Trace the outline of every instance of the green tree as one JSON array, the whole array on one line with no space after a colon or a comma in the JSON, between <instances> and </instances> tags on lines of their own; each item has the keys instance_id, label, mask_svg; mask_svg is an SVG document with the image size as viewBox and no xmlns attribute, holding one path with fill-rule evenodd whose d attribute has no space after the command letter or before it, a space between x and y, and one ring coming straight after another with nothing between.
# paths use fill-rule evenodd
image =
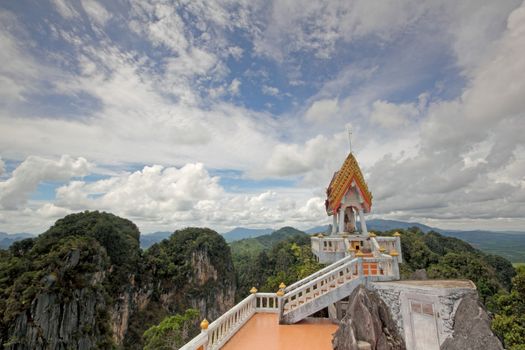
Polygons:
<instances>
[{"instance_id":1,"label":"green tree","mask_svg":"<svg viewBox=\"0 0 525 350\"><path fill-rule=\"evenodd\" d=\"M512 350L525 350L525 267L518 268L517 274L512 280L512 288L510 293L502 292L497 294L493 299L494 306L496 310L496 315L492 322L492 329L502 338L507 349Z\"/></svg>"},{"instance_id":2,"label":"green tree","mask_svg":"<svg viewBox=\"0 0 525 350\"><path fill-rule=\"evenodd\" d=\"M144 342L145 340L144 350L169 350L178 349L198 334L198 329L197 325L199 313L194 309L188 309L182 315L178 314L174 316L165 317L159 325L153 326L144 332Z\"/></svg>"}]
</instances>

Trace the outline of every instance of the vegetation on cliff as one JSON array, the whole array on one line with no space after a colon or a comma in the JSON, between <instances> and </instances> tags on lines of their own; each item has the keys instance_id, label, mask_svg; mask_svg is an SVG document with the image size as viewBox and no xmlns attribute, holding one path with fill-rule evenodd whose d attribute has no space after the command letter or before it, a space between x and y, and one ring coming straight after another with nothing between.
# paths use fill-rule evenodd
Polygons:
<instances>
[{"instance_id":1,"label":"vegetation on cliff","mask_svg":"<svg viewBox=\"0 0 525 350\"><path fill-rule=\"evenodd\" d=\"M502 291L495 295L490 305L493 310L496 314L492 324L493 329L504 341L506 348L510 350L525 350L525 266L520 266L517 270L517 274L512 280L512 287L509 293Z\"/></svg>"},{"instance_id":2,"label":"vegetation on cliff","mask_svg":"<svg viewBox=\"0 0 525 350\"><path fill-rule=\"evenodd\" d=\"M310 237L303 232L290 227L285 227L268 235L237 241L230 243L237 277L238 289L237 299L241 299L248 294L250 288L254 286L263 292L273 292L277 290L281 281L288 285L311 274L321 268L311 251L310 244Z\"/></svg>"},{"instance_id":3,"label":"vegetation on cliff","mask_svg":"<svg viewBox=\"0 0 525 350\"><path fill-rule=\"evenodd\" d=\"M119 292L128 285L130 275L136 273L141 259L141 252L139 244L140 233L136 225L129 220L108 213L95 211L91 212L87 211L81 213L71 214L59 220L47 231L39 236L35 241L35 247L36 253L44 253L53 250L56 243L59 243L61 238L68 237L86 237L93 238L98 244L104 248L108 256L111 267L111 272L108 276L106 286L112 295Z\"/></svg>"},{"instance_id":4,"label":"vegetation on cliff","mask_svg":"<svg viewBox=\"0 0 525 350\"><path fill-rule=\"evenodd\" d=\"M144 339L145 341L144 350L169 350L178 349L198 334L198 328L194 326L199 319L199 312L194 309L188 309L182 314L178 314L173 316L167 317L158 325L153 326L144 332Z\"/></svg>"},{"instance_id":5,"label":"vegetation on cliff","mask_svg":"<svg viewBox=\"0 0 525 350\"><path fill-rule=\"evenodd\" d=\"M146 307L140 309L130 317L129 327L124 344L126 348L139 349L143 343L143 332L150 327L157 324L171 325L174 319L170 319L171 315L178 314L183 315L189 307L198 310L198 319L208 318L212 320L217 318L234 305L235 283L235 275L229 247L223 238L215 231L205 228L187 228L173 232L171 237L153 245L143 254L143 272L141 277L149 295ZM195 320L190 334L199 328Z\"/></svg>"},{"instance_id":6,"label":"vegetation on cliff","mask_svg":"<svg viewBox=\"0 0 525 350\"><path fill-rule=\"evenodd\" d=\"M486 254L474 248L467 243L457 238L443 236L435 232L424 233L415 227L407 230L400 231L402 235L401 241L404 264L400 265L403 278L408 278L416 269L426 269L429 278L438 279L470 279L475 283L482 299L485 303L500 290L509 290L511 283L511 279L515 275L515 271L510 262L498 256ZM379 234L391 235L394 231Z\"/></svg>"},{"instance_id":7,"label":"vegetation on cliff","mask_svg":"<svg viewBox=\"0 0 525 350\"><path fill-rule=\"evenodd\" d=\"M66 216L37 238L16 242L7 250L0 250L0 348L15 349L75 348L82 349L123 347L129 349L141 349L143 345L143 333L149 327L158 323L165 317L178 313L183 314L189 306L199 310L199 319L206 317L212 320L234 305L235 277L228 245L218 233L209 229L191 228L175 232L172 237L153 246L144 253L139 249L139 231L131 221L107 213L84 212ZM192 329L198 329L195 323Z\"/></svg>"},{"instance_id":8,"label":"vegetation on cliff","mask_svg":"<svg viewBox=\"0 0 525 350\"><path fill-rule=\"evenodd\" d=\"M0 321L0 333L2 344L8 348L33 349L60 346L86 348L94 346L101 348L111 347L112 342L112 333L110 325L110 316L106 306L112 304L112 299L127 282L126 276L136 267L140 254L138 247L139 232L135 225L129 221L106 213L87 212L66 216L37 238L18 241L0 255L0 313L2 317ZM81 312L86 319L76 318ZM59 337L57 332L68 333Z\"/></svg>"}]
</instances>

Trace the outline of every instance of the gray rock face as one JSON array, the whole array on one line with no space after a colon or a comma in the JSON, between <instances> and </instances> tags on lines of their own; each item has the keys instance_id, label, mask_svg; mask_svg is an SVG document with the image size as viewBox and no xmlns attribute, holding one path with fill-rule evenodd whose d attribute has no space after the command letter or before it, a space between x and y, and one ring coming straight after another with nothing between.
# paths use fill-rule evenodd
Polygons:
<instances>
[{"instance_id":1,"label":"gray rock face","mask_svg":"<svg viewBox=\"0 0 525 350\"><path fill-rule=\"evenodd\" d=\"M461 301L455 314L454 321L453 336L445 340L441 346L441 350L504 350L500 341L493 333L490 327L490 319L485 309L476 296L468 295Z\"/></svg>"},{"instance_id":2,"label":"gray rock face","mask_svg":"<svg viewBox=\"0 0 525 350\"><path fill-rule=\"evenodd\" d=\"M392 317L388 308L375 292L368 290L361 285L351 294L346 316L343 319L338 330L334 336L333 345L335 350L359 350L358 343L363 342L370 344L370 349L375 350L404 350L406 347L403 339L400 335L395 322Z\"/></svg>"},{"instance_id":3,"label":"gray rock face","mask_svg":"<svg viewBox=\"0 0 525 350\"><path fill-rule=\"evenodd\" d=\"M52 289L37 295L32 301L30 307L18 315L11 324L8 331L8 340L4 345L5 349L14 350L72 349L85 350L102 347L107 339L106 334L97 327L97 321L104 318L106 305L103 295L97 292L98 277L93 274L86 274L87 286L81 288L70 290L66 293ZM80 262L80 254L78 250L74 250L65 256L65 263L62 269L58 273L58 280L63 274L71 273ZM105 255L87 257L89 261L96 265L102 266ZM56 276L52 275L45 278L45 283L49 286L53 285L57 280Z\"/></svg>"},{"instance_id":4,"label":"gray rock face","mask_svg":"<svg viewBox=\"0 0 525 350\"><path fill-rule=\"evenodd\" d=\"M344 317L341 321L338 331L335 334L332 342L333 344L333 348L337 350L358 350L358 346L356 338L354 329L355 325L352 319L348 317Z\"/></svg>"}]
</instances>

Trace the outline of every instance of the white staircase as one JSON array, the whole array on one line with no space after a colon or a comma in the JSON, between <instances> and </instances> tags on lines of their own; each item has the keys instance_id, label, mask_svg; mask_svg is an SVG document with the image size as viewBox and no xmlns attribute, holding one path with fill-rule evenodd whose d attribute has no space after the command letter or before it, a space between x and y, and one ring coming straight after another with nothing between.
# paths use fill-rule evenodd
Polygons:
<instances>
[{"instance_id":1,"label":"white staircase","mask_svg":"<svg viewBox=\"0 0 525 350\"><path fill-rule=\"evenodd\" d=\"M385 281L399 279L399 272L397 264L397 257L379 253L376 249L372 249L374 253L367 256L348 256L301 280L291 285L284 290L285 293L281 299L279 310L279 319L281 324L293 324L324 308L349 296L356 287L369 281Z\"/></svg>"}]
</instances>

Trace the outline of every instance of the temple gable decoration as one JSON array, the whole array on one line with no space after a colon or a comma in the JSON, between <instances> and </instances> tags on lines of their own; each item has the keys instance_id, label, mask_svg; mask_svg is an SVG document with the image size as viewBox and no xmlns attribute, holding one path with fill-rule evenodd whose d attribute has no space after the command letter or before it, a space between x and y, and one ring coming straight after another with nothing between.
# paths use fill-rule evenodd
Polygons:
<instances>
[{"instance_id":1,"label":"temple gable decoration","mask_svg":"<svg viewBox=\"0 0 525 350\"><path fill-rule=\"evenodd\" d=\"M352 152L350 152L340 169L334 175L327 189L327 198L325 202L326 210L329 216L334 216L333 233L352 232L356 231L356 215L361 218L362 233L367 233L366 226L362 214L370 212L372 204L372 195L368 188L358 163Z\"/></svg>"}]
</instances>

